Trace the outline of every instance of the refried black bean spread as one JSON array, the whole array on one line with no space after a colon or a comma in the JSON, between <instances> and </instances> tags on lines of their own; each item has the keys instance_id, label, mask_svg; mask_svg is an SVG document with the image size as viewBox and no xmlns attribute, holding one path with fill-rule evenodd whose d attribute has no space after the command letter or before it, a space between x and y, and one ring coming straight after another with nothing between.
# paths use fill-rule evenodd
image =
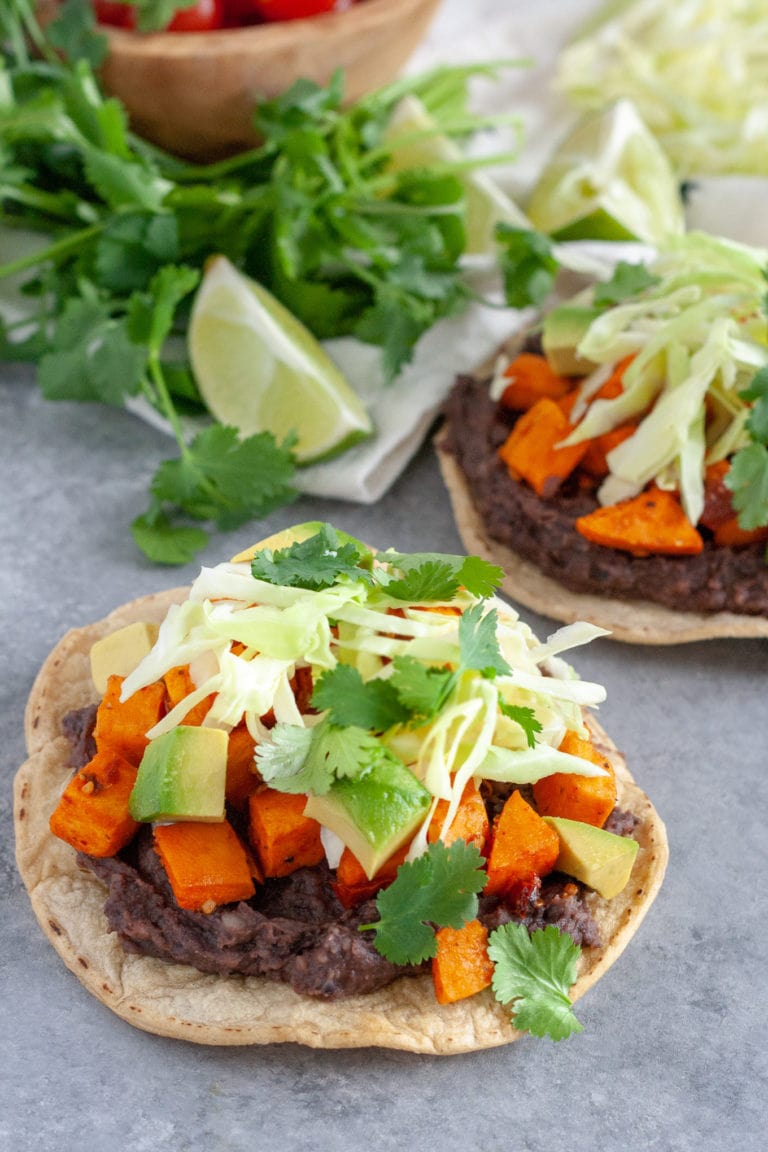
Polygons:
<instances>
[{"instance_id":1,"label":"refried black bean spread","mask_svg":"<svg viewBox=\"0 0 768 1152\"><path fill-rule=\"evenodd\" d=\"M768 567L765 560L765 543L756 543L740 548L719 547L706 538L703 553L690 556L637 556L589 542L574 528L575 519L594 510L598 505L595 494L566 481L555 496L545 500L526 485L512 478L497 452L518 416L490 399L488 383L464 375L457 380L443 410L448 423L445 447L461 468L486 536L503 544L568 589L624 599L650 601L675 610L705 612L729 611L746 615L768 616Z\"/></svg>"},{"instance_id":2,"label":"refried black bean spread","mask_svg":"<svg viewBox=\"0 0 768 1152\"><path fill-rule=\"evenodd\" d=\"M298 993L329 1000L372 992L399 977L419 973L423 968L396 966L375 951L372 932L360 932L358 926L378 919L375 901L368 901L353 909L345 909L334 894L334 874L325 864L259 883L254 898L217 908L209 914L179 908L152 840L151 827L145 826L127 848L113 858L95 858L79 853L78 864L95 875L107 888L105 911L110 931L117 933L126 952L156 957L169 962L188 964L205 973L259 976L288 984ZM599 930L586 901L586 888L557 872L541 881L536 880L503 897L480 897L480 918L490 930L511 920L524 923L531 930L552 924L569 933L577 944L587 947L600 945ZM83 710L66 718L63 729L70 734L76 769L87 761L89 714ZM619 834L631 835L636 822L632 815L617 809L609 820ZM227 815L236 828L243 821L235 810ZM493 815L493 795L486 800Z\"/></svg>"}]
</instances>

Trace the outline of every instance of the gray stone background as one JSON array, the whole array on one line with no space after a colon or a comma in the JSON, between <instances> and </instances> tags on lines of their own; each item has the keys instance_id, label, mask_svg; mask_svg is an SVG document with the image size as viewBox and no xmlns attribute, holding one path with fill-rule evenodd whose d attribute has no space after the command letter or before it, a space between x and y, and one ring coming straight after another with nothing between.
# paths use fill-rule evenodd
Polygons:
<instances>
[{"instance_id":1,"label":"gray stone background","mask_svg":"<svg viewBox=\"0 0 768 1152\"><path fill-rule=\"evenodd\" d=\"M749 1152L764 1147L768 1088L766 970L768 899L766 892L766 696L768 649L764 641L718 641L670 648L634 647L601 640L573 655L579 673L608 686L600 717L667 823L672 858L661 894L625 954L578 1005L585 1032L559 1044L527 1038L507 1048L433 1059L383 1050L317 1051L294 1046L218 1049L165 1040L133 1029L91 998L58 959L39 929L14 864L11 795L13 773L24 757L22 719L26 696L44 656L67 629L99 618L125 600L193 578L199 564L178 571L153 567L135 550L126 526L145 506L148 478L170 449L167 439L125 412L43 401L26 369L0 366L0 630L3 664L0 685L1 828L0 995L0 1149L4 1152L105 1152L124 1147L136 1152L232 1152L273 1147L283 1152L336 1149L538 1152L641 1152ZM462 549L428 441L390 493L375 507L308 499L269 520L214 539L199 562L214 563L286 523L322 517L376 544L406 551ZM433 36L455 35L469 17L459 0L447 0ZM541 637L553 629L552 622L525 614ZM513 10L487 0L473 11Z\"/></svg>"}]
</instances>

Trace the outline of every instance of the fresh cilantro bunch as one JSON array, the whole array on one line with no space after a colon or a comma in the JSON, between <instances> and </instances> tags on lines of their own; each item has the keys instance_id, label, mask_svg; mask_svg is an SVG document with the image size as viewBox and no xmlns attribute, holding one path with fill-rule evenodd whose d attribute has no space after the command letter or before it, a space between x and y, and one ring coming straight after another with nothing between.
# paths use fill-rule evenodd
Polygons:
<instances>
[{"instance_id":1,"label":"fresh cilantro bunch","mask_svg":"<svg viewBox=\"0 0 768 1152\"><path fill-rule=\"evenodd\" d=\"M104 59L107 39L96 29L90 0L65 0L57 19L42 33L31 0L19 0L0 9L0 226L27 229L45 238L34 253L0 266L0 278L23 275L28 311L18 322L0 321L0 358L40 362L40 384L47 398L121 403L141 395L170 422L179 446L179 459L163 465L152 481L150 507L132 526L137 544L156 562L184 563L206 542L205 524L224 528L261 515L294 497L292 445L267 438L240 442L231 428L185 438L182 416L203 410L185 352L173 351L171 337L183 337L195 282L209 256L220 253L264 284L320 338L349 334L380 346L386 376L395 377L425 329L465 306L470 293L459 267L466 240L463 174L472 160L393 172L386 130L394 106L409 91L419 96L441 132L456 138L511 118L475 118L467 112L467 81L474 75L494 76L497 66L453 67L399 81L345 108L340 74L325 89L306 80L256 109L255 122L264 144L250 152L207 166L188 164L134 137L120 101L103 97L93 71ZM139 0L140 27L158 26L167 16L170 0ZM156 305L164 313L148 347L146 311Z\"/></svg>"}]
</instances>

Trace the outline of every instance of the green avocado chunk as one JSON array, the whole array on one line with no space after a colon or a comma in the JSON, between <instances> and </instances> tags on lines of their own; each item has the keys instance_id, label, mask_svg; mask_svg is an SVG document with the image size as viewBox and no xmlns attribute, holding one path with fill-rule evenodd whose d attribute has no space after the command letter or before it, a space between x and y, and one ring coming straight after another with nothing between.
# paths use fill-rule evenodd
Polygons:
<instances>
[{"instance_id":1,"label":"green avocado chunk","mask_svg":"<svg viewBox=\"0 0 768 1152\"><path fill-rule=\"evenodd\" d=\"M601 828L589 824L560 817L544 817L545 821L557 832L560 839L560 852L555 868L581 881L604 897L609 899L621 892L628 882L639 847L637 841L608 832Z\"/></svg>"},{"instance_id":2,"label":"green avocado chunk","mask_svg":"<svg viewBox=\"0 0 768 1152\"><path fill-rule=\"evenodd\" d=\"M224 808L228 742L227 733L219 729L188 726L179 726L151 741L145 750L129 800L129 810L134 819L141 822L187 820L216 822L224 820Z\"/></svg>"},{"instance_id":3,"label":"green avocado chunk","mask_svg":"<svg viewBox=\"0 0 768 1152\"><path fill-rule=\"evenodd\" d=\"M372 768L361 778L337 780L325 795L308 797L305 813L336 833L355 856L370 880L385 861L409 839L428 812L433 797L407 767L393 759Z\"/></svg>"},{"instance_id":4,"label":"green avocado chunk","mask_svg":"<svg viewBox=\"0 0 768 1152\"><path fill-rule=\"evenodd\" d=\"M94 643L90 651L91 676L95 687L102 696L106 693L109 675L127 676L133 671L152 648L157 638L158 632L158 625L142 622L135 622L103 637Z\"/></svg>"},{"instance_id":5,"label":"green avocado chunk","mask_svg":"<svg viewBox=\"0 0 768 1152\"><path fill-rule=\"evenodd\" d=\"M576 350L590 325L601 313L598 309L584 305L564 304L554 309L544 317L542 332L542 348L548 362L553 371L562 376L585 376L597 366L592 362L579 356Z\"/></svg>"}]
</instances>

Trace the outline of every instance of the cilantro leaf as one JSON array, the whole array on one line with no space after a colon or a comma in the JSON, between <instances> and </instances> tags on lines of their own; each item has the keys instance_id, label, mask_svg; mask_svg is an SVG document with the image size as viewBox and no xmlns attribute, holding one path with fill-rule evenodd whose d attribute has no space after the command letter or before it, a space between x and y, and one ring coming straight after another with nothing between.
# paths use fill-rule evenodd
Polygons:
<instances>
[{"instance_id":1,"label":"cilantro leaf","mask_svg":"<svg viewBox=\"0 0 768 1152\"><path fill-rule=\"evenodd\" d=\"M393 598L411 602L446 600L452 599L458 590L458 579L449 565L436 560L425 560L424 562L410 570L403 579L387 581L385 592Z\"/></svg>"},{"instance_id":2,"label":"cilantro leaf","mask_svg":"<svg viewBox=\"0 0 768 1152\"><path fill-rule=\"evenodd\" d=\"M492 679L498 674L505 675L511 673L511 669L502 656L496 635L498 616L496 609L492 609L483 615L483 603L478 603L465 611L459 621L459 637L461 652L461 664L465 669L479 671L488 679Z\"/></svg>"},{"instance_id":3,"label":"cilantro leaf","mask_svg":"<svg viewBox=\"0 0 768 1152\"><path fill-rule=\"evenodd\" d=\"M421 600L451 600L460 586L465 587L472 595L484 598L491 594L501 581L503 574L502 569L478 557L435 553L420 553L404 554L389 550L379 556L380 560L403 574L401 578L377 576L388 595L414 602Z\"/></svg>"},{"instance_id":4,"label":"cilantro leaf","mask_svg":"<svg viewBox=\"0 0 768 1152\"><path fill-rule=\"evenodd\" d=\"M620 261L616 266L610 279L595 286L593 298L594 304L598 307L607 307L621 303L629 298L639 295L644 291L660 282L660 278L649 272L645 265Z\"/></svg>"},{"instance_id":5,"label":"cilantro leaf","mask_svg":"<svg viewBox=\"0 0 768 1152\"><path fill-rule=\"evenodd\" d=\"M254 577L273 584L317 590L332 587L340 577L348 577L354 580L370 582L370 573L358 566L365 555L351 542L342 542L338 534L330 524L325 523L317 533L305 540L276 551L267 548L257 552L252 559L251 570Z\"/></svg>"},{"instance_id":6,"label":"cilantro leaf","mask_svg":"<svg viewBox=\"0 0 768 1152\"><path fill-rule=\"evenodd\" d=\"M65 0L55 18L47 27L47 35L51 43L71 60L85 59L94 67L98 67L104 60L108 51L108 41L106 35L98 32L93 7L90 0Z\"/></svg>"},{"instance_id":7,"label":"cilantro leaf","mask_svg":"<svg viewBox=\"0 0 768 1152\"><path fill-rule=\"evenodd\" d=\"M540 305L552 291L559 266L548 237L539 232L501 223L496 226L496 237L501 247L500 262L503 275L506 301L510 307L521 308Z\"/></svg>"},{"instance_id":8,"label":"cilantro leaf","mask_svg":"<svg viewBox=\"0 0 768 1152\"><path fill-rule=\"evenodd\" d=\"M760 443L768 443L768 366L764 366L754 376L748 388L738 392L741 399L754 402L746 426L753 440Z\"/></svg>"},{"instance_id":9,"label":"cilantro leaf","mask_svg":"<svg viewBox=\"0 0 768 1152\"><path fill-rule=\"evenodd\" d=\"M577 965L581 950L567 933L561 933L553 924L529 934L524 925L511 922L498 927L489 937L488 953L494 964L492 986L497 999L504 1004L512 1003L513 1023L518 1029L527 1031L536 1036L548 1036L554 1040L560 1040L583 1029L573 1012L569 992L576 979Z\"/></svg>"},{"instance_id":10,"label":"cilantro leaf","mask_svg":"<svg viewBox=\"0 0 768 1152\"><path fill-rule=\"evenodd\" d=\"M499 698L499 706L501 713L521 726L524 732L528 747L533 749L536 744L536 734L542 731L542 725L536 717L533 709L529 707L510 704Z\"/></svg>"},{"instance_id":11,"label":"cilantro leaf","mask_svg":"<svg viewBox=\"0 0 768 1152\"><path fill-rule=\"evenodd\" d=\"M434 926L459 928L477 915L478 895L488 879L482 868L484 861L476 846L457 839L447 848L441 840L431 844L421 856L400 866L394 882L378 894L376 902L380 917L376 923L359 926L361 931L371 929L376 931L374 943L377 950L393 963L403 965L420 963L436 954L437 946Z\"/></svg>"},{"instance_id":12,"label":"cilantro leaf","mask_svg":"<svg viewBox=\"0 0 768 1152\"><path fill-rule=\"evenodd\" d=\"M472 595L481 598L485 598L492 595L494 591L500 584L504 575L502 568L474 555L469 555L464 558L458 574L459 583Z\"/></svg>"},{"instance_id":13,"label":"cilantro leaf","mask_svg":"<svg viewBox=\"0 0 768 1152\"><path fill-rule=\"evenodd\" d=\"M121 405L127 395L135 395L140 389L147 358L146 351L131 340L124 317L113 317L110 307L93 296L71 298L66 304L52 335L50 349L40 360L38 378L43 395L50 400L74 400Z\"/></svg>"},{"instance_id":14,"label":"cilantro leaf","mask_svg":"<svg viewBox=\"0 0 768 1152\"><path fill-rule=\"evenodd\" d=\"M274 788L285 793L323 795L329 791L335 780L358 777L373 765L391 757L387 749L370 733L358 727L337 727L326 719L310 729L278 722L270 732L270 738L256 747L256 760L261 776Z\"/></svg>"},{"instance_id":15,"label":"cilantro leaf","mask_svg":"<svg viewBox=\"0 0 768 1152\"><path fill-rule=\"evenodd\" d=\"M223 528L231 528L251 518L260 518L293 499L296 494L291 484L295 468L291 452L286 445L280 446L270 433L257 433L240 441L235 428L216 425L201 431L183 451L180 458L164 462L157 471L151 485L153 495L157 502L174 504L194 519L213 520Z\"/></svg>"},{"instance_id":16,"label":"cilantro leaf","mask_svg":"<svg viewBox=\"0 0 768 1152\"><path fill-rule=\"evenodd\" d=\"M426 665L413 657L397 656L393 662L394 671L389 681L402 705L410 712L411 717L430 717L439 711L454 685L456 677L449 669Z\"/></svg>"},{"instance_id":17,"label":"cilantro leaf","mask_svg":"<svg viewBox=\"0 0 768 1152\"><path fill-rule=\"evenodd\" d=\"M325 671L317 682L312 697L312 705L319 710L328 710L328 719L334 724L344 726L355 726L375 732L382 732L396 724L406 722L410 717L410 712L403 706L393 685L389 680L375 679L364 682L359 671L350 665L339 664L334 669Z\"/></svg>"},{"instance_id":18,"label":"cilantro leaf","mask_svg":"<svg viewBox=\"0 0 768 1152\"><path fill-rule=\"evenodd\" d=\"M173 524L167 515L151 511L136 518L131 525L131 533L138 548L152 561L159 564L180 565L190 562L194 557L207 543L208 534L200 528L190 526Z\"/></svg>"},{"instance_id":19,"label":"cilantro leaf","mask_svg":"<svg viewBox=\"0 0 768 1152\"><path fill-rule=\"evenodd\" d=\"M768 523L768 447L764 444L752 442L735 453L731 462L731 466L725 478L725 484L731 490L733 507L738 513L740 526L747 530L758 528Z\"/></svg>"}]
</instances>

